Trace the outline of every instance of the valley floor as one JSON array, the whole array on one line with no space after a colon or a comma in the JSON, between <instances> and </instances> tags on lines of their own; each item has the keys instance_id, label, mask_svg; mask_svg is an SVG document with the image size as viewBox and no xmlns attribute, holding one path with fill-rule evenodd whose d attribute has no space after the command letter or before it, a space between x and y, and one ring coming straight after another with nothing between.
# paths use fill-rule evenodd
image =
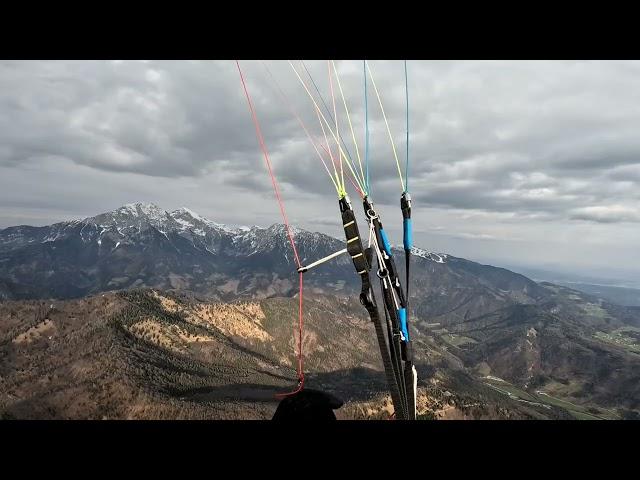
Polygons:
<instances>
[{"instance_id":1,"label":"valley floor","mask_svg":"<svg viewBox=\"0 0 640 480\"><path fill-rule=\"evenodd\" d=\"M261 301L207 302L184 295L153 290L137 290L115 293L107 293L70 301L7 301L0 304L0 419L270 419L278 403L273 395L290 390L295 383L295 344L292 333L296 318L296 299L276 298ZM329 391L347 402L337 413L339 419L388 419L392 412L370 322L356 301L312 294L308 300L304 346L308 386ZM567 402L541 390L532 393L492 375L472 375L432 336L415 333L419 374L418 411L420 419L618 418L616 412L602 409L593 410ZM456 349L472 343L464 337L446 332L440 341Z\"/></svg>"}]
</instances>

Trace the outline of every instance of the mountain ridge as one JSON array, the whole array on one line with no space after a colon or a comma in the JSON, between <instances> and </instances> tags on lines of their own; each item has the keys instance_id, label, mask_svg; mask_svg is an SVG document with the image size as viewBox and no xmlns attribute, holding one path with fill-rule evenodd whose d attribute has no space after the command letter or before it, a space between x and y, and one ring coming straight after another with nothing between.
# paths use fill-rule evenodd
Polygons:
<instances>
[{"instance_id":1,"label":"mountain ridge","mask_svg":"<svg viewBox=\"0 0 640 480\"><path fill-rule=\"evenodd\" d=\"M58 222L43 226L33 226L24 224L11 226L0 229L0 235L12 236L10 230L19 233L24 230L30 230L34 232L38 232L50 229L56 231L80 224L95 225L102 227L122 226L123 222L127 228L132 227L131 223L125 223L127 219L141 219L155 227L172 226L177 229L185 230L203 225L236 235L242 235L252 231L280 231L284 229L284 225L280 223L275 223L266 228L259 225L231 227L211 220L200 215L187 207L181 207L173 211L165 210L153 203L136 202L126 204L113 210L84 218ZM318 235L339 241L343 240L324 233L308 231L291 225L291 230L294 236L299 234L308 235ZM430 252L420 248L415 248L415 255L436 255L445 259L449 254ZM9 244L8 240L0 238L0 246ZM42 241L53 241L55 238L46 238Z\"/></svg>"},{"instance_id":2,"label":"mountain ridge","mask_svg":"<svg viewBox=\"0 0 640 480\"><path fill-rule=\"evenodd\" d=\"M552 398L577 418L607 417L607 409L618 409L620 415L632 417L640 412L640 377L640 310L615 305L595 296L550 283L537 283L516 272L414 247L409 303L412 335L425 372L433 368L455 384L485 396L488 390L529 406L546 410ZM16 322L18 312L33 312L33 302L43 303L43 299L64 299L67 314L84 305L82 298L139 298L141 309L125 319L146 335L176 336L149 318L149 314L182 328L183 319L158 311L155 291L165 296L190 295L205 309L214 302L259 301L269 313L270 335L281 343L280 355L291 356L294 344L282 318L294 318L297 311L297 269L284 225L231 228L204 218L185 207L168 213L155 205L136 203L81 220L62 222L46 227L15 226L0 231L0 304L16 312L9 314L9 322ZM351 322L365 313L357 301L360 284L349 258L345 254L305 274L306 315L312 315L320 324ZM343 249L345 241L317 232L295 229L296 245L304 264ZM364 371L350 360L364 358L361 349L341 340L344 351L334 351L344 362L333 366L344 371L346 381L362 385L372 359L364 361ZM10 343L51 328L48 322L35 323L25 317ZM323 348L334 339L321 327L311 334L311 341ZM350 337L350 329L333 329L341 339ZM318 359L332 360L331 356L319 349ZM400 278L404 278L404 262L398 262ZM110 318L106 311L100 315L106 323ZM65 315L56 320L66 325ZM234 359L226 368L236 368ZM188 388L178 382L173 388ZM179 308L191 308L189 301ZM170 355L166 362L178 361ZM34 354L41 355L34 344Z\"/></svg>"},{"instance_id":3,"label":"mountain ridge","mask_svg":"<svg viewBox=\"0 0 640 480\"><path fill-rule=\"evenodd\" d=\"M276 223L268 227L230 227L207 219L186 207L167 212L154 204L136 202L90 217L38 227L19 225L0 230L0 298L36 298L51 295L57 298L75 298L86 294L131 287L147 286L162 288L180 288L190 284L196 292L206 293L207 285L218 285L211 288L218 296L230 289L237 294L238 289L222 280L242 282L237 276L250 277L250 270L260 263L256 271L265 277L272 273L291 286L281 285L270 293L266 291L262 295L290 294L293 288L290 274L296 270L284 225ZM309 263L343 248L344 241L325 234L294 228L293 234L303 262ZM318 286L335 274L339 274L335 288L340 290L344 284L355 285L357 279L348 268L349 259L343 256L306 276ZM425 260L444 263L449 256L415 248L415 256ZM59 286L63 279L47 281L47 285L42 281L62 271L66 271L65 282L72 287ZM248 285L244 288L251 292L267 288ZM162 282L173 273L176 281Z\"/></svg>"}]
</instances>

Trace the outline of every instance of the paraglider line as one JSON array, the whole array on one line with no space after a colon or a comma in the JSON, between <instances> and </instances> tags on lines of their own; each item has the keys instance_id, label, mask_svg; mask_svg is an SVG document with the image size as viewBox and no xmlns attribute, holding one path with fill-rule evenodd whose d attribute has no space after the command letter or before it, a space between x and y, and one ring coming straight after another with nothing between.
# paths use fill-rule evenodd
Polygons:
<instances>
[{"instance_id":1,"label":"paraglider line","mask_svg":"<svg viewBox=\"0 0 640 480\"><path fill-rule=\"evenodd\" d=\"M242 84L252 117L258 138L265 160L284 222L289 240L291 244L296 262L298 268L302 267L285 210L284 206L272 168L268 153L254 108L245 81L243 74L238 61L236 59L236 63ZM298 329L299 336L298 343L298 358L297 373L299 382L296 390L286 394L279 394L278 396L284 396L296 394L303 389L304 385L303 355L302 350L303 322L303 273L299 273L299 294Z\"/></svg>"}]
</instances>

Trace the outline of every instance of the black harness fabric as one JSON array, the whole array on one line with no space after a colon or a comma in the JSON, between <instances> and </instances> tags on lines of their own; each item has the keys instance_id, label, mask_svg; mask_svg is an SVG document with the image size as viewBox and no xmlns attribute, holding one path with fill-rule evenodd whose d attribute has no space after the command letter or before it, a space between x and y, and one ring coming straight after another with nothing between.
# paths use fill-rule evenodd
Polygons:
<instances>
[{"instance_id":1,"label":"black harness fabric","mask_svg":"<svg viewBox=\"0 0 640 480\"><path fill-rule=\"evenodd\" d=\"M275 421L336 421L334 410L342 407L344 402L338 398L330 394L312 389L306 388L296 394L286 397L280 402L272 419Z\"/></svg>"},{"instance_id":2,"label":"black harness fabric","mask_svg":"<svg viewBox=\"0 0 640 480\"><path fill-rule=\"evenodd\" d=\"M366 198L362 201L365 213L373 229L376 240L378 252L378 275L380 279L380 286L383 296L383 302L387 327L387 334L393 374L400 396L400 400L397 409L397 419L415 419L414 382L411 344L408 340L400 343L400 322L396 303L393 297L395 291L400 306L407 309L408 292L406 297L398 277L398 272L392 256L384 253L380 247L383 243L382 232L383 226L370 201ZM407 287L409 278L407 275Z\"/></svg>"},{"instance_id":3,"label":"black harness fabric","mask_svg":"<svg viewBox=\"0 0 640 480\"><path fill-rule=\"evenodd\" d=\"M385 337L384 329L382 323L375 298L375 294L370 282L369 273L361 274L362 284L362 291L360 296L360 300L367 310L371 320L374 325L388 386L394 407L397 412L396 418L403 419L405 414L403 404L403 399L400 388L400 384L396 375L396 369L390 353L390 344L392 337L390 333ZM387 321L387 329L389 327Z\"/></svg>"},{"instance_id":4,"label":"black harness fabric","mask_svg":"<svg viewBox=\"0 0 640 480\"><path fill-rule=\"evenodd\" d=\"M358 227L355 215L347 198L341 198L339 202L344 230L347 243L347 250L351 257L356 271L361 276L362 286L360 301L367 310L374 325L389 389L396 412L396 418L403 420L409 418L409 404L407 396L407 383L402 367L402 358L401 352L405 351L399 340L400 335L398 313L394 306L392 289L396 291L401 305L404 306L405 300L392 257L385 257L384 262L379 264L378 276L380 277L386 325L383 325L375 298L375 294L371 284L370 275L373 253L371 248L364 248ZM377 245L383 245L381 233L382 226L376 216L371 220ZM372 217L368 214L374 210L372 204L365 198L362 203L368 219ZM397 281L394 285L389 277L390 274ZM383 272L388 285L384 286ZM385 326L387 331L385 336Z\"/></svg>"}]
</instances>

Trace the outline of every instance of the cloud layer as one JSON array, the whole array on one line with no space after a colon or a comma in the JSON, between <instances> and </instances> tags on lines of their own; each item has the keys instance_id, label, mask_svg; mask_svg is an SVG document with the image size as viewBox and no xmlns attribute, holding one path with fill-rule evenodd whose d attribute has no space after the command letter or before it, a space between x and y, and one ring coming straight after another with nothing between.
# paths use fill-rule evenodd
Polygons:
<instances>
[{"instance_id":1,"label":"cloud layer","mask_svg":"<svg viewBox=\"0 0 640 480\"><path fill-rule=\"evenodd\" d=\"M415 200L417 238L426 246L474 258L497 258L640 269L638 255L632 258L640 236L640 83L640 62L446 61L409 61L411 177L408 184ZM166 208L187 205L219 222L268 224L280 220L235 65L233 61L26 61L0 63L0 227L18 223L43 224L111 209L129 201L153 201ZM340 234L333 188L307 137L288 108L294 108L315 138L324 140L313 106L287 62L264 62L241 62L292 220L304 227ZM400 187L395 160L370 82L369 108L371 191L393 233ZM403 65L395 60L370 62L402 163L405 155L405 99ZM336 61L362 157L364 153L364 109L362 61ZM331 110L332 106L326 61L305 62ZM340 131L354 158L356 153L339 93L336 98ZM290 103L281 102L272 74Z\"/></svg>"}]
</instances>

